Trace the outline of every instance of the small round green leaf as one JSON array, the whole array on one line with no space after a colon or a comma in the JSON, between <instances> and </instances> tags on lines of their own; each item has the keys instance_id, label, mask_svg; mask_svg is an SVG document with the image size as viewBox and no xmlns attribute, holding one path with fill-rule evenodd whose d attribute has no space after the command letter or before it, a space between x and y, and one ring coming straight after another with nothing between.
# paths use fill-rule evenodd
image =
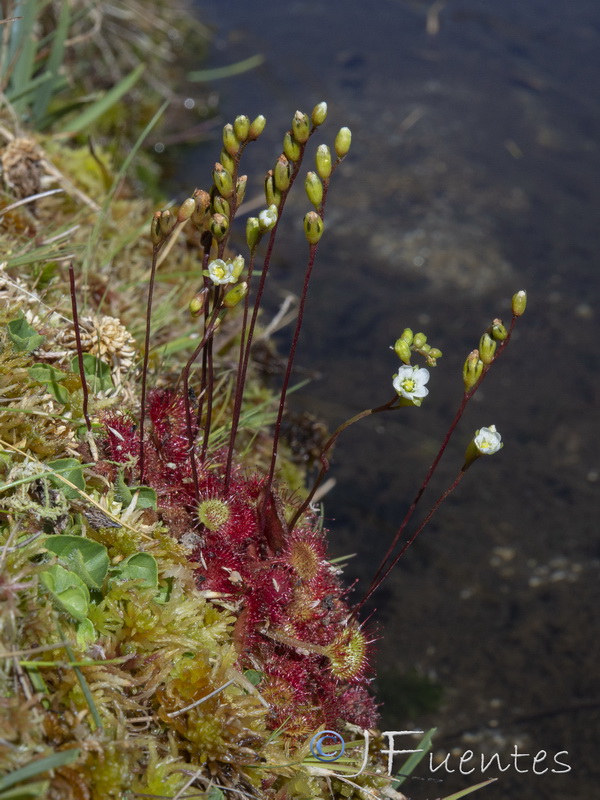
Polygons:
<instances>
[{"instance_id":1,"label":"small round green leaf","mask_svg":"<svg viewBox=\"0 0 600 800\"><path fill-rule=\"evenodd\" d=\"M139 580L143 582L143 585L152 588L158 588L158 569L156 560L150 554L144 553L138 553L130 556L121 562L112 570L114 577L120 580Z\"/></svg>"},{"instance_id":2,"label":"small round green leaf","mask_svg":"<svg viewBox=\"0 0 600 800\"><path fill-rule=\"evenodd\" d=\"M46 548L57 555L64 565L79 576L90 589L101 589L109 567L109 559L106 547L82 536L62 534L49 536L44 543Z\"/></svg>"},{"instance_id":3,"label":"small round green leaf","mask_svg":"<svg viewBox=\"0 0 600 800\"><path fill-rule=\"evenodd\" d=\"M80 621L86 618L89 606L90 597L88 588L82 580L74 573L58 565L53 565L39 575L42 583L49 591L57 605L76 619Z\"/></svg>"}]
</instances>

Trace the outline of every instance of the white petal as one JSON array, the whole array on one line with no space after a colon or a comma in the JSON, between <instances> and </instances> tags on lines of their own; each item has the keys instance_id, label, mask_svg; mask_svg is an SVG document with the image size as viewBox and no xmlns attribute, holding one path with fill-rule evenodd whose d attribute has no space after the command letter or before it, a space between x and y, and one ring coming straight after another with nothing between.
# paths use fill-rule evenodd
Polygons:
<instances>
[{"instance_id":1,"label":"white petal","mask_svg":"<svg viewBox=\"0 0 600 800\"><path fill-rule=\"evenodd\" d=\"M429 371L425 368L419 368L415 370L414 375L414 379L421 384L425 384L429 381L430 375Z\"/></svg>"}]
</instances>

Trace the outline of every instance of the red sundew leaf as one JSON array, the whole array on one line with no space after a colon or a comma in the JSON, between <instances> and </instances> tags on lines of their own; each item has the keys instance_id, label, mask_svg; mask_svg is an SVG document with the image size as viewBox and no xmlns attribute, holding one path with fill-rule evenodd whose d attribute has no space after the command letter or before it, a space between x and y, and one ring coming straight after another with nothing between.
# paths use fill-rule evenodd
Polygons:
<instances>
[{"instance_id":1,"label":"red sundew leaf","mask_svg":"<svg viewBox=\"0 0 600 800\"><path fill-rule=\"evenodd\" d=\"M259 510L262 506L264 516L263 525L263 531L268 545L273 552L278 553L283 548L288 531L284 521L279 514L272 491L270 490L265 502L263 492L259 497Z\"/></svg>"}]
</instances>

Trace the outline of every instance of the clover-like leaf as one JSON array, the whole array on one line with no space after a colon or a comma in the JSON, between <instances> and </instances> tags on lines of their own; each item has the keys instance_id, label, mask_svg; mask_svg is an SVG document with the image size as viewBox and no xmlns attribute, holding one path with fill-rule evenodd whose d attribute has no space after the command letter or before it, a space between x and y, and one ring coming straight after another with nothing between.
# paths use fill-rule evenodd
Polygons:
<instances>
[{"instance_id":1,"label":"clover-like leaf","mask_svg":"<svg viewBox=\"0 0 600 800\"><path fill-rule=\"evenodd\" d=\"M29 376L37 381L46 385L47 391L53 395L59 403L66 404L69 400L69 393L66 387L61 385L60 381L67 377L67 374L56 368L48 364L35 364L28 369Z\"/></svg>"},{"instance_id":2,"label":"clover-like leaf","mask_svg":"<svg viewBox=\"0 0 600 800\"><path fill-rule=\"evenodd\" d=\"M156 511L157 507L157 496L156 492L153 488L145 486L140 486L130 490L137 493L136 504L137 508L142 509L150 508Z\"/></svg>"},{"instance_id":3,"label":"clover-like leaf","mask_svg":"<svg viewBox=\"0 0 600 800\"><path fill-rule=\"evenodd\" d=\"M44 543L46 548L57 555L61 562L80 577L89 588L96 589L101 589L103 582L108 570L109 559L106 547L94 541L81 536L62 534L49 536Z\"/></svg>"},{"instance_id":4,"label":"clover-like leaf","mask_svg":"<svg viewBox=\"0 0 600 800\"><path fill-rule=\"evenodd\" d=\"M37 349L43 341L45 337L37 333L28 323L24 317L20 317L11 321L6 325L8 335L15 349L20 352L31 352Z\"/></svg>"},{"instance_id":5,"label":"clover-like leaf","mask_svg":"<svg viewBox=\"0 0 600 800\"><path fill-rule=\"evenodd\" d=\"M77 620L81 621L87 617L90 599L88 588L79 576L56 563L40 574L40 581L49 591L57 605Z\"/></svg>"},{"instance_id":6,"label":"clover-like leaf","mask_svg":"<svg viewBox=\"0 0 600 800\"><path fill-rule=\"evenodd\" d=\"M109 365L92 354L86 353L82 356L84 377L92 392L108 391L114 388ZM79 374L79 361L77 356L71 360L70 367L73 372Z\"/></svg>"},{"instance_id":7,"label":"clover-like leaf","mask_svg":"<svg viewBox=\"0 0 600 800\"><path fill-rule=\"evenodd\" d=\"M147 553L136 553L123 560L112 571L113 576L120 580L139 580L143 582L143 586L154 588L158 588L158 570L157 563L153 556Z\"/></svg>"}]
</instances>

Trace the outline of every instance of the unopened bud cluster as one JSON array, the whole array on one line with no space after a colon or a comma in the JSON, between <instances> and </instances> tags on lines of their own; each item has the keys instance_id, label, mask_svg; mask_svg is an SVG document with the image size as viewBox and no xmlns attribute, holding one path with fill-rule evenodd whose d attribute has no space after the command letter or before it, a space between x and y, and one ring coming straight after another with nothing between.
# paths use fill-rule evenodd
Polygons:
<instances>
[{"instance_id":1,"label":"unopened bud cluster","mask_svg":"<svg viewBox=\"0 0 600 800\"><path fill-rule=\"evenodd\" d=\"M480 380L486 368L490 366L496 358L498 345L506 341L509 334L501 319L495 318L480 339L478 349L474 349L467 357L463 369L463 380L466 393L470 392ZM526 292L522 290L512 296L512 312L514 317L521 316L525 311L527 299Z\"/></svg>"},{"instance_id":2,"label":"unopened bud cluster","mask_svg":"<svg viewBox=\"0 0 600 800\"><path fill-rule=\"evenodd\" d=\"M409 365L412 353L417 353L425 358L427 364L432 367L436 366L437 360L442 357L442 351L428 343L426 334L420 332L415 334L410 328L406 328L403 332L401 336L396 342L393 348L398 356L405 364Z\"/></svg>"},{"instance_id":3,"label":"unopened bud cluster","mask_svg":"<svg viewBox=\"0 0 600 800\"><path fill-rule=\"evenodd\" d=\"M176 214L168 210L156 213L152 219L151 236L155 248L160 249L175 230L191 220L200 233L200 242L204 252L203 284L188 302L192 317L213 313L215 321L248 294L247 281L241 280L245 266L243 257L227 258L227 247L234 217L244 198L248 180L246 175L238 175L241 156L248 143L258 138L265 127L266 119L261 114L252 121L244 114L223 126L221 154L212 171L213 184L209 192L197 188L191 197L184 200ZM312 135L327 119L327 103L319 102L309 114L296 110L290 128L284 135L282 151L272 169L267 172L264 183L266 207L246 222L246 242L253 259L264 234L274 235L283 205L297 175L306 145ZM347 127L338 131L332 150L325 144L319 145L316 151L314 169L307 173L304 183L306 193L314 209L305 215L303 222L305 236L311 247L316 246L324 233L324 206L329 182L333 171L350 149L351 133ZM442 354L424 342L412 348L424 354L430 365Z\"/></svg>"}]
</instances>

